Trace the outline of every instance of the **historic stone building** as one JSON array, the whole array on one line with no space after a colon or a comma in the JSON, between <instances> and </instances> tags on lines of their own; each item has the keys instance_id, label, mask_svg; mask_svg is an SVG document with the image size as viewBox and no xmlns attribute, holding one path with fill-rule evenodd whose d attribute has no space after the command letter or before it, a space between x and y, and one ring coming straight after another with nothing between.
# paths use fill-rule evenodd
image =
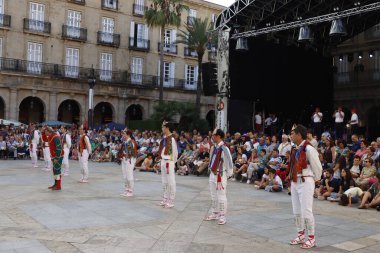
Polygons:
<instances>
[{"instance_id":1,"label":"historic stone building","mask_svg":"<svg viewBox=\"0 0 380 253\"><path fill-rule=\"evenodd\" d=\"M145 0L0 0L0 118L16 120L26 123L33 121L54 120L82 123L87 116L88 108L89 74L94 73L96 80L94 91L94 123L98 124L112 121L122 123L131 120L149 119L159 96L158 76L159 62L159 52L158 48L160 29L147 27L144 18L144 12L150 3ZM164 100L172 101L195 102L195 92L197 84L197 67L196 53L188 51L183 44L177 44L176 40L180 31L183 27L169 27L165 32L165 55ZM211 21L224 7L200 0L188 0L184 2L190 9L182 14L182 24L193 18L208 17ZM215 97L201 96L201 118L214 115ZM205 54L205 62L209 55Z\"/></svg>"},{"instance_id":2,"label":"historic stone building","mask_svg":"<svg viewBox=\"0 0 380 253\"><path fill-rule=\"evenodd\" d=\"M336 72L334 83L334 104L337 106L342 106L346 108L347 115L346 119L348 122L350 114L349 111L352 107L357 109L361 125L367 132L371 138L380 137L380 23L355 37L339 45L334 53L334 64Z\"/></svg>"}]
</instances>

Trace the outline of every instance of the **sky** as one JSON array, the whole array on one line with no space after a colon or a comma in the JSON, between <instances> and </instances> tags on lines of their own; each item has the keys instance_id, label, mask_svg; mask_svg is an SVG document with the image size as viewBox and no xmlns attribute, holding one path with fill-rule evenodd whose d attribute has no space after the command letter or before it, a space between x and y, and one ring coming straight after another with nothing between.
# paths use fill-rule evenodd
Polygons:
<instances>
[{"instance_id":1,"label":"sky","mask_svg":"<svg viewBox=\"0 0 380 253\"><path fill-rule=\"evenodd\" d=\"M205 0L207 1L221 5L228 7L229 6L236 1L234 0Z\"/></svg>"}]
</instances>

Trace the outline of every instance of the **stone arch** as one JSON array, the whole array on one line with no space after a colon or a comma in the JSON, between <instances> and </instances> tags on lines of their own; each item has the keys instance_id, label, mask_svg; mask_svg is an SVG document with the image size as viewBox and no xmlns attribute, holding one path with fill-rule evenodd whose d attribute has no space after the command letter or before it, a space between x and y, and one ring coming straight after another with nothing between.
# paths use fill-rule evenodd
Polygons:
<instances>
[{"instance_id":1,"label":"stone arch","mask_svg":"<svg viewBox=\"0 0 380 253\"><path fill-rule=\"evenodd\" d=\"M375 138L380 137L380 106L374 106L369 109L367 114L368 130L368 136L370 140L374 140Z\"/></svg>"},{"instance_id":2,"label":"stone arch","mask_svg":"<svg viewBox=\"0 0 380 253\"><path fill-rule=\"evenodd\" d=\"M215 110L210 110L206 115L206 119L208 123L210 129L214 129L215 125Z\"/></svg>"},{"instance_id":3,"label":"stone arch","mask_svg":"<svg viewBox=\"0 0 380 253\"><path fill-rule=\"evenodd\" d=\"M111 103L105 102L99 102L94 108L94 125L100 125L108 123L113 121L114 119L114 109Z\"/></svg>"},{"instance_id":4,"label":"stone arch","mask_svg":"<svg viewBox=\"0 0 380 253\"><path fill-rule=\"evenodd\" d=\"M78 125L80 122L81 111L79 102L75 100L71 99L67 99L63 101L59 104L58 111L57 121L62 121L68 123L74 123Z\"/></svg>"},{"instance_id":5,"label":"stone arch","mask_svg":"<svg viewBox=\"0 0 380 253\"><path fill-rule=\"evenodd\" d=\"M23 123L28 124L31 122L43 122L45 119L45 110L46 106L42 99L38 97L29 96L24 98L21 102L19 106L19 118L18 116L19 121Z\"/></svg>"},{"instance_id":6,"label":"stone arch","mask_svg":"<svg viewBox=\"0 0 380 253\"><path fill-rule=\"evenodd\" d=\"M4 100L0 95L0 118L4 119L5 117L5 111L6 107L5 109L5 104Z\"/></svg>"},{"instance_id":7,"label":"stone arch","mask_svg":"<svg viewBox=\"0 0 380 253\"><path fill-rule=\"evenodd\" d=\"M125 113L125 119L126 121L133 120L142 120L143 118L143 107L141 105L137 104L131 104L127 109Z\"/></svg>"}]
</instances>

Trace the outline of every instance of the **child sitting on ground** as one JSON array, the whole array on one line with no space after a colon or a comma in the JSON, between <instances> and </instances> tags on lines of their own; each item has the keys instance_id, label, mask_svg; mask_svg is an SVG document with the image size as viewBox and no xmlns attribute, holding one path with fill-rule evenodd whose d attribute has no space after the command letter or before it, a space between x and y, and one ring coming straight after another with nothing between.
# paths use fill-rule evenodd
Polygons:
<instances>
[{"instance_id":1,"label":"child sitting on ground","mask_svg":"<svg viewBox=\"0 0 380 253\"><path fill-rule=\"evenodd\" d=\"M358 187L354 187L347 190L341 195L339 205L346 206L351 206L352 203L358 203L360 198L361 199L362 199L364 195L364 193L362 189Z\"/></svg>"},{"instance_id":2,"label":"child sitting on ground","mask_svg":"<svg viewBox=\"0 0 380 253\"><path fill-rule=\"evenodd\" d=\"M255 188L258 189L266 189L264 188L268 185L269 173L269 169L271 169L269 165L266 165L264 169L264 173L261 179L261 181L255 181Z\"/></svg>"},{"instance_id":3,"label":"child sitting on ground","mask_svg":"<svg viewBox=\"0 0 380 253\"><path fill-rule=\"evenodd\" d=\"M274 192L281 192L283 188L282 180L281 180L280 176L276 175L276 169L271 168L269 171L268 185L265 187L265 191Z\"/></svg>"},{"instance_id":4,"label":"child sitting on ground","mask_svg":"<svg viewBox=\"0 0 380 253\"><path fill-rule=\"evenodd\" d=\"M181 160L178 164L177 176L178 175L184 176L189 174L188 170L187 166L183 160Z\"/></svg>"}]
</instances>

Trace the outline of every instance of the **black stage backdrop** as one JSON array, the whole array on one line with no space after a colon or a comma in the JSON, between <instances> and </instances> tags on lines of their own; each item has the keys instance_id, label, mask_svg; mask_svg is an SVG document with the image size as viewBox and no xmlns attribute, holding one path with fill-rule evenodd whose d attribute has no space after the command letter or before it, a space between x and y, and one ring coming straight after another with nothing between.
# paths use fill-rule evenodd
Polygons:
<instances>
[{"instance_id":1,"label":"black stage backdrop","mask_svg":"<svg viewBox=\"0 0 380 253\"><path fill-rule=\"evenodd\" d=\"M266 115L270 113L276 113L280 120L279 126L287 126L295 122L309 125L311 115L317 105L324 114L324 120L331 121L333 102L333 78L331 57L323 57L321 53L304 46L289 46L274 43L261 38L249 38L249 51L241 52L235 50L236 40L230 40L230 64L231 98L229 110L229 123L230 131L246 131L252 128L253 101L256 101L256 111L264 110Z\"/></svg>"}]
</instances>

